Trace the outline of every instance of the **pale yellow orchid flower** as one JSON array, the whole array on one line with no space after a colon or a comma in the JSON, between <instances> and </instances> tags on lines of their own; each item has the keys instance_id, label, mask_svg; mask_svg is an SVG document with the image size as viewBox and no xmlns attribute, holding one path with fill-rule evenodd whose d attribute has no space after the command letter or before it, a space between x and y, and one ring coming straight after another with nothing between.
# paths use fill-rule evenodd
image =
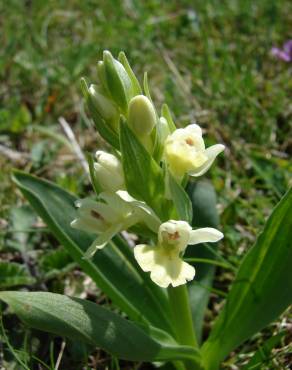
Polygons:
<instances>
[{"instance_id":1,"label":"pale yellow orchid flower","mask_svg":"<svg viewBox=\"0 0 292 370\"><path fill-rule=\"evenodd\" d=\"M172 134L168 136L165 142L164 155L165 160L173 176L179 180L181 180L185 174L196 177L203 175L210 167L218 154L224 150L224 145L220 144L216 144L206 149L202 135L202 130L197 124L193 124L186 127L175 130Z\"/></svg>"},{"instance_id":2,"label":"pale yellow orchid flower","mask_svg":"<svg viewBox=\"0 0 292 370\"><path fill-rule=\"evenodd\" d=\"M153 246L147 245L137 245L134 249L134 254L137 261L143 271L152 273L150 275L153 282L161 287L166 288L170 285L174 287L184 284L193 279L195 275L195 268L189 264L183 261L182 256L189 244L193 245L208 242L216 242L223 238L223 234L215 228L204 228L193 230L187 222L171 220L160 225L158 233L158 244Z\"/></svg>"},{"instance_id":3,"label":"pale yellow orchid flower","mask_svg":"<svg viewBox=\"0 0 292 370\"><path fill-rule=\"evenodd\" d=\"M144 202L136 200L125 191L118 191L115 193L104 192L99 195L100 201L97 202L88 198L83 199L76 202L78 209L78 217L70 223L73 228L99 235L85 253L85 257L92 257L98 249L102 249L116 234L123 230L125 230L137 223L143 223L152 231L157 233L161 222L150 207L147 206Z\"/></svg>"}]
</instances>

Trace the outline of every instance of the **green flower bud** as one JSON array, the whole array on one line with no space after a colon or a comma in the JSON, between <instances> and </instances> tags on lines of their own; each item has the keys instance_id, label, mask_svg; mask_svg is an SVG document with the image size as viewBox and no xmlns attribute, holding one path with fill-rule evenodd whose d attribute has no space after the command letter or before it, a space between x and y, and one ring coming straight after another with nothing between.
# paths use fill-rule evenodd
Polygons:
<instances>
[{"instance_id":1,"label":"green flower bud","mask_svg":"<svg viewBox=\"0 0 292 370\"><path fill-rule=\"evenodd\" d=\"M104 73L107 87L113 99L123 112L127 114L129 100L133 97L133 88L131 80L123 65L119 61L115 60L109 51L104 51L103 56L103 61Z\"/></svg>"},{"instance_id":2,"label":"green flower bud","mask_svg":"<svg viewBox=\"0 0 292 370\"><path fill-rule=\"evenodd\" d=\"M146 96L142 95L138 95L131 99L129 106L128 121L129 125L139 138L149 136L152 130L156 123L156 115L155 110L152 103Z\"/></svg>"},{"instance_id":3,"label":"green flower bud","mask_svg":"<svg viewBox=\"0 0 292 370\"><path fill-rule=\"evenodd\" d=\"M95 106L98 112L103 119L110 122L117 121L119 118L119 112L115 104L103 94L101 90L103 90L97 85L91 84L88 90L88 93L90 98L92 102Z\"/></svg>"}]
</instances>

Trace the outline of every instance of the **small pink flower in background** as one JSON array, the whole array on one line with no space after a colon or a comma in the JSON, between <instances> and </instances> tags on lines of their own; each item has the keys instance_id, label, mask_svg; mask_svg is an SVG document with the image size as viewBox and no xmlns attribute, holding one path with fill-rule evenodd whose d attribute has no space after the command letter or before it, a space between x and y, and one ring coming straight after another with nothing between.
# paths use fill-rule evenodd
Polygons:
<instances>
[{"instance_id":1,"label":"small pink flower in background","mask_svg":"<svg viewBox=\"0 0 292 370\"><path fill-rule=\"evenodd\" d=\"M272 55L283 61L288 62L292 62L292 39L285 42L282 49L275 47L274 46L271 50Z\"/></svg>"}]
</instances>

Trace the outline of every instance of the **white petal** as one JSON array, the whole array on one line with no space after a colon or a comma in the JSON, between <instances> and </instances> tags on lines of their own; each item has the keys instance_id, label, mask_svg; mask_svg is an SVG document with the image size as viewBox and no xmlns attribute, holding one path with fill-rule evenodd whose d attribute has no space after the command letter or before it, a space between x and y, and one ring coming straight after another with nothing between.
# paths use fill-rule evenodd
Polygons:
<instances>
[{"instance_id":1,"label":"white petal","mask_svg":"<svg viewBox=\"0 0 292 370\"><path fill-rule=\"evenodd\" d=\"M115 223L119 222L121 217L120 216L118 212L107 204L99 202L98 202L93 210L94 210L107 222L112 224Z\"/></svg>"},{"instance_id":2,"label":"white petal","mask_svg":"<svg viewBox=\"0 0 292 370\"><path fill-rule=\"evenodd\" d=\"M152 270L155 266L155 247L147 245L137 245L134 249L134 255L136 260L143 271L148 272Z\"/></svg>"},{"instance_id":3,"label":"white petal","mask_svg":"<svg viewBox=\"0 0 292 370\"><path fill-rule=\"evenodd\" d=\"M78 207L78 214L81 219L88 218L86 219L90 219L92 218L93 220L101 222L102 218L106 218L103 214L103 206L106 206L105 212L108 213L108 209L109 207L103 203L97 202L89 198L85 198L83 199L78 200L75 202L75 206ZM101 215L100 220L98 220L98 215Z\"/></svg>"},{"instance_id":4,"label":"white petal","mask_svg":"<svg viewBox=\"0 0 292 370\"><path fill-rule=\"evenodd\" d=\"M187 126L186 125L185 130L189 132L197 135L202 136L202 131L200 126L196 124L192 124Z\"/></svg>"},{"instance_id":5,"label":"white petal","mask_svg":"<svg viewBox=\"0 0 292 370\"><path fill-rule=\"evenodd\" d=\"M189 264L185 262L182 262L179 275L178 274L177 278L172 280L172 286L174 287L187 283L187 281L192 281L195 275L195 268Z\"/></svg>"},{"instance_id":6,"label":"white petal","mask_svg":"<svg viewBox=\"0 0 292 370\"><path fill-rule=\"evenodd\" d=\"M90 198L82 198L84 199L79 199L74 202L75 206L82 209L87 209L94 208L97 203L97 202L93 200Z\"/></svg>"},{"instance_id":7,"label":"white petal","mask_svg":"<svg viewBox=\"0 0 292 370\"><path fill-rule=\"evenodd\" d=\"M104 232L97 238L94 241L84 254L84 258L91 258L95 254L98 249L100 249L104 248L107 243L119 232L123 229L121 224L117 224L112 226L107 230Z\"/></svg>"},{"instance_id":8,"label":"white petal","mask_svg":"<svg viewBox=\"0 0 292 370\"><path fill-rule=\"evenodd\" d=\"M150 277L155 283L161 287L166 288L170 284L171 280L167 273L166 267L163 263L168 261L159 253L159 248L156 246L141 245L137 245L134 249L134 254L137 261L139 265L143 271L147 272L151 271Z\"/></svg>"},{"instance_id":9,"label":"white petal","mask_svg":"<svg viewBox=\"0 0 292 370\"><path fill-rule=\"evenodd\" d=\"M172 244L176 244L179 250L182 251L186 248L189 242L190 234L190 233L192 229L190 225L186 222L184 221L170 220L166 222L161 224L159 228L158 239L160 244L164 242L166 237L167 240L169 238L168 242Z\"/></svg>"},{"instance_id":10,"label":"white petal","mask_svg":"<svg viewBox=\"0 0 292 370\"><path fill-rule=\"evenodd\" d=\"M117 191L117 195L121 197L124 201L128 203L132 206L135 213L148 227L148 228L157 233L158 231L159 226L161 223L160 219L158 218L154 212L145 202L139 201L129 195L129 193L125 191Z\"/></svg>"},{"instance_id":11,"label":"white petal","mask_svg":"<svg viewBox=\"0 0 292 370\"><path fill-rule=\"evenodd\" d=\"M103 192L99 195L101 199L105 200L108 205L118 214L122 217L124 217L128 215L131 211L132 210L130 205L126 202L116 193L107 192Z\"/></svg>"},{"instance_id":12,"label":"white petal","mask_svg":"<svg viewBox=\"0 0 292 370\"><path fill-rule=\"evenodd\" d=\"M205 154L208 158L206 162L195 170L189 172L189 175L192 176L197 177L202 175L210 168L214 161L217 155L221 153L225 148L225 146L221 144L217 144L210 147L205 150Z\"/></svg>"},{"instance_id":13,"label":"white petal","mask_svg":"<svg viewBox=\"0 0 292 370\"><path fill-rule=\"evenodd\" d=\"M167 141L169 142L179 140L179 139L184 137L185 135L185 129L183 128L179 128L175 130L172 134L167 137Z\"/></svg>"},{"instance_id":14,"label":"white petal","mask_svg":"<svg viewBox=\"0 0 292 370\"><path fill-rule=\"evenodd\" d=\"M191 231L191 233L189 243L190 244L192 245L197 244L209 242L216 242L223 238L224 237L223 233L222 233L216 229L212 228L202 228L195 230Z\"/></svg>"},{"instance_id":15,"label":"white petal","mask_svg":"<svg viewBox=\"0 0 292 370\"><path fill-rule=\"evenodd\" d=\"M158 232L159 226L161 222L159 218L154 214L150 214L141 207L134 211L137 216L137 218L144 222L149 229L156 233Z\"/></svg>"},{"instance_id":16,"label":"white petal","mask_svg":"<svg viewBox=\"0 0 292 370\"><path fill-rule=\"evenodd\" d=\"M163 288L167 288L170 285L171 281L170 277L169 277L165 268L163 265L156 265L151 272L150 276L151 280L159 286Z\"/></svg>"},{"instance_id":17,"label":"white petal","mask_svg":"<svg viewBox=\"0 0 292 370\"><path fill-rule=\"evenodd\" d=\"M128 192L123 190L120 190L116 192L117 195L125 201L130 203L134 201L136 201L136 199L131 196Z\"/></svg>"},{"instance_id":18,"label":"white petal","mask_svg":"<svg viewBox=\"0 0 292 370\"><path fill-rule=\"evenodd\" d=\"M75 219L71 222L70 226L73 228L87 232L95 234L98 234L104 231L103 225L96 220L96 221L93 219L83 217Z\"/></svg>"},{"instance_id":19,"label":"white petal","mask_svg":"<svg viewBox=\"0 0 292 370\"><path fill-rule=\"evenodd\" d=\"M95 223L97 226L100 225L100 228L104 229L103 224L112 223L117 223L121 218L119 214L107 204L101 202L97 202L92 200L88 198L86 198L76 202L75 204L78 208L78 212L79 218L86 220L87 223Z\"/></svg>"},{"instance_id":20,"label":"white petal","mask_svg":"<svg viewBox=\"0 0 292 370\"><path fill-rule=\"evenodd\" d=\"M188 281L193 279L195 275L195 270L192 266L181 260L178 256L174 256L170 257L169 255L164 253L163 249L157 246L141 245L137 245L134 249L134 254L137 261L142 270L146 272L151 272L150 276L151 280L161 287L165 288L171 285L175 287L184 284Z\"/></svg>"},{"instance_id":21,"label":"white petal","mask_svg":"<svg viewBox=\"0 0 292 370\"><path fill-rule=\"evenodd\" d=\"M162 264L156 264L150 275L151 279L159 286L165 288L171 285L174 287L185 284L189 281L193 279L195 275L195 271L194 267L181 260L179 257L171 259L165 258Z\"/></svg>"}]
</instances>

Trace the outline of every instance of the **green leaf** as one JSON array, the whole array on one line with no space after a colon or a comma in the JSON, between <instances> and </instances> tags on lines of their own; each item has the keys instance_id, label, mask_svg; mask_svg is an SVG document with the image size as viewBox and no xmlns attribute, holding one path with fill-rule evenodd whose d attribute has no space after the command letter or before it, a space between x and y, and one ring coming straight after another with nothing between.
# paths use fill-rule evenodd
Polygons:
<instances>
[{"instance_id":1,"label":"green leaf","mask_svg":"<svg viewBox=\"0 0 292 370\"><path fill-rule=\"evenodd\" d=\"M34 283L35 283L35 278L32 277L28 271L24 266L17 263L2 261L4 262L0 262L0 289L13 287L23 285L30 285Z\"/></svg>"},{"instance_id":2,"label":"green leaf","mask_svg":"<svg viewBox=\"0 0 292 370\"><path fill-rule=\"evenodd\" d=\"M127 190L132 196L147 203L156 213L162 220L167 210L164 206L164 184L163 171L146 150L136 137L130 128L123 122L121 122L120 129L120 143L122 155L122 160Z\"/></svg>"},{"instance_id":3,"label":"green leaf","mask_svg":"<svg viewBox=\"0 0 292 370\"><path fill-rule=\"evenodd\" d=\"M95 172L94 165L94 159L91 153L87 153L86 157L87 157L88 166L89 170L90 178L92 186L97 196L98 195L102 192L102 189L99 183Z\"/></svg>"},{"instance_id":4,"label":"green leaf","mask_svg":"<svg viewBox=\"0 0 292 370\"><path fill-rule=\"evenodd\" d=\"M153 101L151 97L149 86L148 79L148 73L146 72L144 73L143 84L145 94L152 103L154 106Z\"/></svg>"},{"instance_id":5,"label":"green leaf","mask_svg":"<svg viewBox=\"0 0 292 370\"><path fill-rule=\"evenodd\" d=\"M153 129L151 135L152 142L154 142L152 154L153 157L158 164L160 163L162 155L163 155L164 145L163 136L163 132L161 128L161 123L159 117L157 120L157 123Z\"/></svg>"},{"instance_id":6,"label":"green leaf","mask_svg":"<svg viewBox=\"0 0 292 370\"><path fill-rule=\"evenodd\" d=\"M256 152L251 152L248 159L254 169L254 170L259 177L265 183L267 188L271 189L276 196L279 201L284 194L286 189L285 177L281 168L278 164L273 162L272 160L265 157L265 153L261 154Z\"/></svg>"},{"instance_id":7,"label":"green leaf","mask_svg":"<svg viewBox=\"0 0 292 370\"><path fill-rule=\"evenodd\" d=\"M129 78L131 79L133 90L133 94L136 95L140 95L142 94L142 90L139 82L132 69L124 52L120 52L118 58L120 62L121 62L125 69L128 74Z\"/></svg>"},{"instance_id":8,"label":"green leaf","mask_svg":"<svg viewBox=\"0 0 292 370\"><path fill-rule=\"evenodd\" d=\"M132 250L118 238L119 246L112 242L96 254L93 259L84 259L84 254L95 238L90 234L71 228L70 223L78 215L74 205L76 197L52 183L18 171L14 171L14 180L32 206L70 255L93 280L102 291L133 320L141 322L150 323L155 326L171 331L171 325L169 321L169 305L164 291L150 282L149 276L141 271L134 258Z\"/></svg>"},{"instance_id":9,"label":"green leaf","mask_svg":"<svg viewBox=\"0 0 292 370\"><path fill-rule=\"evenodd\" d=\"M128 108L128 104L130 100L133 96L133 89L132 82L125 68L119 61L115 60L109 51L104 51L103 54L104 67L107 85L108 88L113 99L125 114Z\"/></svg>"},{"instance_id":10,"label":"green leaf","mask_svg":"<svg viewBox=\"0 0 292 370\"><path fill-rule=\"evenodd\" d=\"M208 302L212 285L215 269L214 265L201 263L195 263L196 273L195 279L188 285L193 318L198 341L201 339L203 323L205 312ZM195 228L206 227L218 227L219 220L216 208L216 195L213 187L209 182L203 181L198 181L195 183L189 183L187 189L189 195L193 206L193 220L192 224ZM214 259L214 254L203 245L199 245L194 248L188 248L185 257L188 258L193 258ZM210 243L210 248L216 249L216 245Z\"/></svg>"},{"instance_id":11,"label":"green leaf","mask_svg":"<svg viewBox=\"0 0 292 370\"><path fill-rule=\"evenodd\" d=\"M275 208L268 220L254 247L247 253L240 267L224 307L215 323L210 336L203 348L205 362L208 369L217 369L220 362L229 353L243 342L266 326L280 315L292 301L292 248L291 244L292 234L292 219L291 215L292 199L292 189L290 189Z\"/></svg>"},{"instance_id":12,"label":"green leaf","mask_svg":"<svg viewBox=\"0 0 292 370\"><path fill-rule=\"evenodd\" d=\"M167 177L169 190L172 201L173 200L179 219L185 221L189 223L191 223L192 219L192 204L190 199L188 195L180 184L176 182L176 181L173 177L169 171L167 171Z\"/></svg>"},{"instance_id":13,"label":"green leaf","mask_svg":"<svg viewBox=\"0 0 292 370\"><path fill-rule=\"evenodd\" d=\"M176 127L171 115L171 113L167 104L163 104L161 110L161 114L166 120L168 124L169 129L171 133L175 131L176 129Z\"/></svg>"},{"instance_id":14,"label":"green leaf","mask_svg":"<svg viewBox=\"0 0 292 370\"><path fill-rule=\"evenodd\" d=\"M180 359L191 359L199 361L200 359L198 351L190 347L178 345L162 332L153 331L150 329L148 334L138 326L114 313L92 302L80 299L52 293L42 292L8 292L0 292L0 298L12 307L14 311L28 326L45 331L49 332L75 340L79 340L99 347L121 359L136 361L146 361ZM163 337L163 341L159 340Z\"/></svg>"},{"instance_id":15,"label":"green leaf","mask_svg":"<svg viewBox=\"0 0 292 370\"><path fill-rule=\"evenodd\" d=\"M255 353L248 363L248 364L243 367L242 370L261 370L263 363L267 365L270 360L272 350L280 343L281 339L285 336L285 332L283 331L265 341Z\"/></svg>"}]
</instances>

